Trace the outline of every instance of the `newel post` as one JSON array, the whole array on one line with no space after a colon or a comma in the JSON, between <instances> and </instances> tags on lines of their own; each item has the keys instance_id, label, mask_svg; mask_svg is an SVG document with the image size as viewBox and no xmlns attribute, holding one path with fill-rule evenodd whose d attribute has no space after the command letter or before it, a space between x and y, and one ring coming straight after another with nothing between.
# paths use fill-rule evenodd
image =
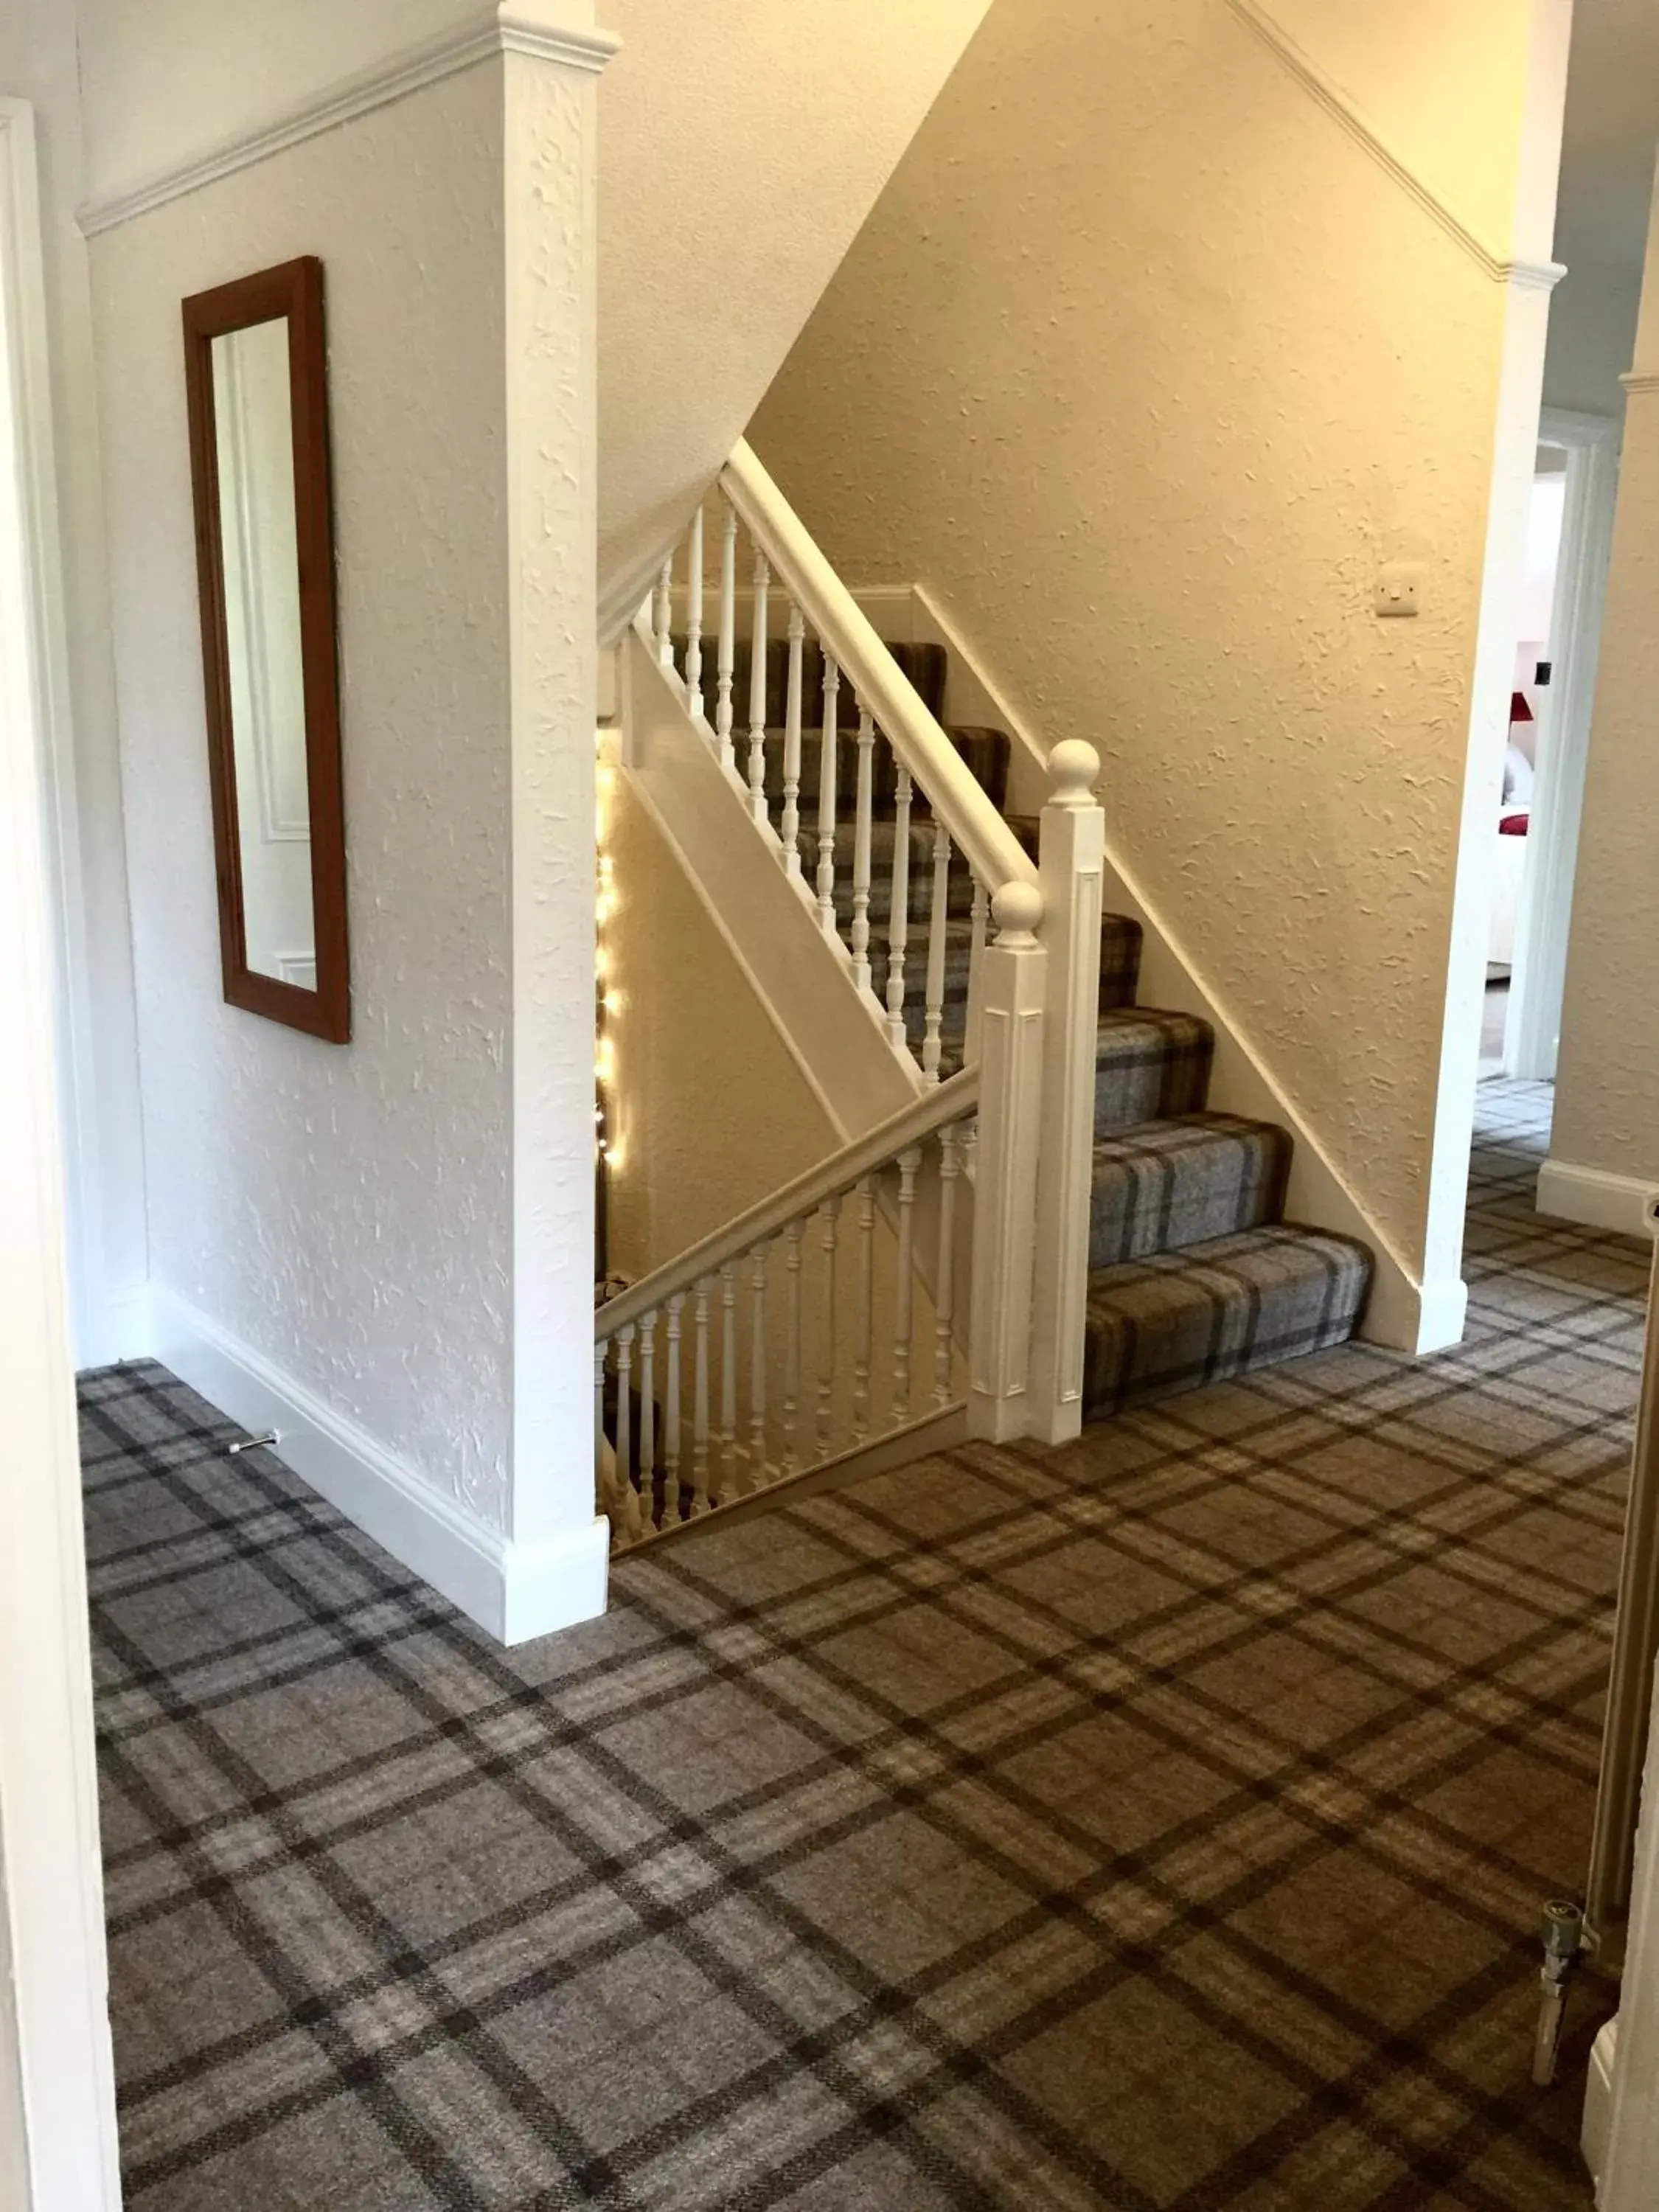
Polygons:
<instances>
[{"instance_id":1,"label":"newel post","mask_svg":"<svg viewBox=\"0 0 1659 2212\"><path fill-rule=\"evenodd\" d=\"M1045 952L1035 933L1043 912L1042 894L1030 884L1010 883L994 893L990 904L998 934L983 953L980 1037L981 1094L975 1164L969 1407L969 1433L994 1441L1007 1441L1027 1433L1038 1157L1042 1105Z\"/></svg>"},{"instance_id":2,"label":"newel post","mask_svg":"<svg viewBox=\"0 0 1659 2212\"><path fill-rule=\"evenodd\" d=\"M1095 749L1079 739L1056 744L1049 757L1052 791L1041 816L1039 859L1047 967L1028 1434L1051 1443L1079 1435L1082 1420L1103 908L1103 811L1092 795L1100 765Z\"/></svg>"}]
</instances>

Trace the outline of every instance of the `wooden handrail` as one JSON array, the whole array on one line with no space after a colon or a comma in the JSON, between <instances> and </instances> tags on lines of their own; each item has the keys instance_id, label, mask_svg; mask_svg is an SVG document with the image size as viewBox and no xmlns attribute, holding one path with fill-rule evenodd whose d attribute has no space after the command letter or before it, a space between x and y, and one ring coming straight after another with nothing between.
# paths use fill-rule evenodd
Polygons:
<instances>
[{"instance_id":1,"label":"wooden handrail","mask_svg":"<svg viewBox=\"0 0 1659 2212\"><path fill-rule=\"evenodd\" d=\"M980 881L994 892L1012 883L1039 888L1036 866L745 440L739 440L720 476L721 487L833 659L854 686Z\"/></svg>"},{"instance_id":2,"label":"wooden handrail","mask_svg":"<svg viewBox=\"0 0 1659 2212\"><path fill-rule=\"evenodd\" d=\"M981 1091L978 1066L966 1068L892 1115L656 1270L618 1297L595 1309L595 1340L601 1343L664 1303L815 1210L828 1199L844 1194L868 1174L893 1162L901 1152L975 1109Z\"/></svg>"}]
</instances>

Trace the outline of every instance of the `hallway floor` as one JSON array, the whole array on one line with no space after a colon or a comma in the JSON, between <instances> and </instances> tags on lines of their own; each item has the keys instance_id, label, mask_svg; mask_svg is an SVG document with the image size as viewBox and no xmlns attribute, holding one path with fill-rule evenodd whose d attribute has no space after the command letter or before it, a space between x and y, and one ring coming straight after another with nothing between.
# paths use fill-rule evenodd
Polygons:
<instances>
[{"instance_id":1,"label":"hallway floor","mask_svg":"<svg viewBox=\"0 0 1659 2212\"><path fill-rule=\"evenodd\" d=\"M1576 2144L1587 2044L1610 1998L1593 1978L1576 1988L1563 2083L1546 2095L1527 2086L1542 1899L1583 1878L1640 1331L1644 1253L1532 1215L1547 1091L1483 1085L1470 1237L1471 1323L1461 1350L1419 1364L1357 1344L1125 1418L1055 1453L978 1447L623 1562L606 1620L504 1656L262 1455L224 1458L229 1426L155 1366L87 1377L84 1421L117 2053L131 2212L388 2212L603 2205L692 2212L933 2212L939 2207L1515 2212L1591 2203Z\"/></svg>"}]
</instances>

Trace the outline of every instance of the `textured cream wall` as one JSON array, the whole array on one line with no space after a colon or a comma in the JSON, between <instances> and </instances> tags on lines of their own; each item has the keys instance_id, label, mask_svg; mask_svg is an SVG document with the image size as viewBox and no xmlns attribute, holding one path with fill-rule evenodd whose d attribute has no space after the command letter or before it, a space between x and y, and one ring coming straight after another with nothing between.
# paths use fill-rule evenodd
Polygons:
<instances>
[{"instance_id":1,"label":"textured cream wall","mask_svg":"<svg viewBox=\"0 0 1659 2212\"><path fill-rule=\"evenodd\" d=\"M761 409L752 438L836 564L856 582L933 585L1030 727L1102 749L1109 841L1155 908L1200 956L1239 1035L1321 1141L1332 1164L1408 1264L1424 1252L1428 1138L1435 1111L1506 296L1225 0L1163 0L1100 11L1083 0L998 0ZM1492 252L1510 250L1501 182L1520 159L1522 11L1476 9L1494 108L1473 107L1465 220L1491 219ZM1428 7L1416 74L1394 70L1380 125L1398 146L1433 135L1452 95L1427 57ZM1376 621L1370 596L1380 562L1421 562L1425 611L1413 623ZM1355 75L1361 11L1344 9L1328 67ZM1323 11L1306 9L1296 26L1316 61Z\"/></svg>"},{"instance_id":2,"label":"textured cream wall","mask_svg":"<svg viewBox=\"0 0 1659 2212\"><path fill-rule=\"evenodd\" d=\"M138 1003L153 1279L207 1315L492 1527L506 1517L510 1385L508 613L501 488L504 434L502 88L500 64L472 70L103 234L92 247ZM335 1048L224 1005L221 994L179 321L184 295L307 251L324 258L327 291L354 1039Z\"/></svg>"},{"instance_id":3,"label":"textured cream wall","mask_svg":"<svg viewBox=\"0 0 1659 2212\"><path fill-rule=\"evenodd\" d=\"M604 0L599 19L624 41L605 80L600 103L600 599L602 613L631 614L654 562L730 451L985 9L988 0L933 0L899 9L884 0L699 0L693 17L677 0Z\"/></svg>"},{"instance_id":4,"label":"textured cream wall","mask_svg":"<svg viewBox=\"0 0 1659 2212\"><path fill-rule=\"evenodd\" d=\"M1655 859L1655 830L1659 819L1659 744L1656 744L1655 702L1659 697L1659 220L1650 230L1634 367L1649 385L1630 393L1591 730L1567 965L1551 1160L1659 1186L1659 994L1655 987L1655 946L1659 944L1659 869Z\"/></svg>"},{"instance_id":5,"label":"textured cream wall","mask_svg":"<svg viewBox=\"0 0 1659 2212\"><path fill-rule=\"evenodd\" d=\"M609 848L614 864L619 903L607 929L609 988L622 1001L609 1022L617 1054L617 1139L622 1162L611 1177L611 1270L637 1279L836 1150L840 1140L831 1121L773 1025L653 820L622 772L611 786Z\"/></svg>"}]
</instances>

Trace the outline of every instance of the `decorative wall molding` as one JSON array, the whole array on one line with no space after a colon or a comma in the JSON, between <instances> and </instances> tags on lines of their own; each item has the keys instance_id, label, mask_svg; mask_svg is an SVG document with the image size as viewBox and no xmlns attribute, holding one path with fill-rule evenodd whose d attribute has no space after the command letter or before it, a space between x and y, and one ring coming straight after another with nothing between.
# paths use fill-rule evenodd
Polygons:
<instances>
[{"instance_id":1,"label":"decorative wall molding","mask_svg":"<svg viewBox=\"0 0 1659 2212\"><path fill-rule=\"evenodd\" d=\"M526 55L588 73L601 71L619 47L619 40L603 31L552 27L507 7L491 6L475 25L401 50L367 70L355 73L258 128L232 137L131 188L90 201L79 210L76 222L88 240L330 131L459 74L500 53Z\"/></svg>"},{"instance_id":2,"label":"decorative wall molding","mask_svg":"<svg viewBox=\"0 0 1659 2212\"><path fill-rule=\"evenodd\" d=\"M1659 373L1632 371L1621 374L1620 380L1627 395L1659 391Z\"/></svg>"},{"instance_id":3,"label":"decorative wall molding","mask_svg":"<svg viewBox=\"0 0 1659 2212\"><path fill-rule=\"evenodd\" d=\"M602 1517L577 1524L545 1544L526 1546L483 1525L358 1426L218 1323L160 1285L150 1285L151 1354L218 1408L253 1434L274 1429L283 1464L488 1632L505 1644L522 1642L605 1612L610 1526Z\"/></svg>"},{"instance_id":4,"label":"decorative wall molding","mask_svg":"<svg viewBox=\"0 0 1659 2212\"><path fill-rule=\"evenodd\" d=\"M1437 189L1418 173L1356 106L1351 95L1325 72L1258 0L1225 0L1233 13L1300 82L1315 100L1449 238L1495 283L1549 291L1567 271L1557 262L1520 260L1493 249Z\"/></svg>"}]
</instances>

